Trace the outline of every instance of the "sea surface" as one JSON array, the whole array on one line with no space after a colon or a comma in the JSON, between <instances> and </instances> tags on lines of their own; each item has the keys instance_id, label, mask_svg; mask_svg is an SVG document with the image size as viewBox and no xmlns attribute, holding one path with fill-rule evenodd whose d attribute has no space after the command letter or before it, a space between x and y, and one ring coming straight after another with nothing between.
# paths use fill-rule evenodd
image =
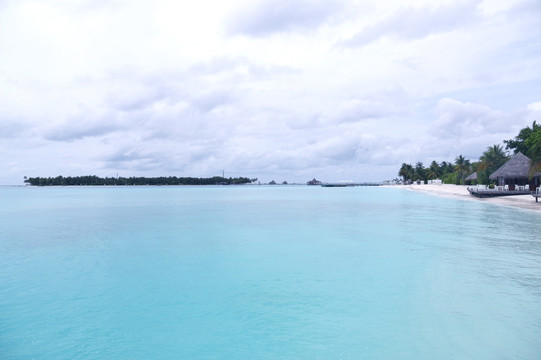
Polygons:
<instances>
[{"instance_id":1,"label":"sea surface","mask_svg":"<svg viewBox=\"0 0 541 360\"><path fill-rule=\"evenodd\" d=\"M181 187L0 187L0 360L29 359L328 359L448 359L541 359L541 213L491 205L485 202L449 199L396 188L372 187L322 188L317 186L253 186Z\"/></svg>"}]
</instances>

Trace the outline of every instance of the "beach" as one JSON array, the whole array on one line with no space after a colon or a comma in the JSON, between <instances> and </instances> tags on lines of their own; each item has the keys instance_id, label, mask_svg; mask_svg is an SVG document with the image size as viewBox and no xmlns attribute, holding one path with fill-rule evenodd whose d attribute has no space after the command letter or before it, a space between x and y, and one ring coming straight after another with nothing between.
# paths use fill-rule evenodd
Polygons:
<instances>
[{"instance_id":1,"label":"beach","mask_svg":"<svg viewBox=\"0 0 541 360\"><path fill-rule=\"evenodd\" d=\"M399 186L397 187L406 188L415 191L420 191L440 196L464 199L464 200L481 201L487 202L498 205L515 207L528 210L541 211L541 203L536 203L534 197L530 195L524 195L508 196L488 198L478 198L471 195L468 191L466 185L457 185L449 184L435 185L431 184L427 185L419 185L415 184L413 185L407 185Z\"/></svg>"}]
</instances>

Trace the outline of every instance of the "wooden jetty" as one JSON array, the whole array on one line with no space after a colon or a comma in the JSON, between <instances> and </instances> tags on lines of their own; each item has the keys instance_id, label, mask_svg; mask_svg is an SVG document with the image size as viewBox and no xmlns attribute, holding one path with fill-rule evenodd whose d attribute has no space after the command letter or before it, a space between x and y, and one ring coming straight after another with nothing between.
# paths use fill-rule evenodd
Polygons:
<instances>
[{"instance_id":1,"label":"wooden jetty","mask_svg":"<svg viewBox=\"0 0 541 360\"><path fill-rule=\"evenodd\" d=\"M467 188L470 194L477 197L481 198L492 197L511 196L520 195L527 195L531 194L535 196L534 192L531 192L529 188L524 186L517 186L514 190L510 190L504 186L497 186L492 189L485 186L475 186L473 187L469 187Z\"/></svg>"},{"instance_id":2,"label":"wooden jetty","mask_svg":"<svg viewBox=\"0 0 541 360\"><path fill-rule=\"evenodd\" d=\"M347 187L366 186L380 186L383 184L377 183L322 183L321 186L324 187Z\"/></svg>"}]
</instances>

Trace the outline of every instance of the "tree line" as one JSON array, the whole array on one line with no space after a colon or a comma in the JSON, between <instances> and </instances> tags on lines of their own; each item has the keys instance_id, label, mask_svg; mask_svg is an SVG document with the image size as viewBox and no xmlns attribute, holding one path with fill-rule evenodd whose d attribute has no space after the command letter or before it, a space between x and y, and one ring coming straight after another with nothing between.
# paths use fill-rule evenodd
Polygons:
<instances>
[{"instance_id":1,"label":"tree line","mask_svg":"<svg viewBox=\"0 0 541 360\"><path fill-rule=\"evenodd\" d=\"M65 177L61 176L53 177L25 177L24 182L30 185L37 186L86 186L109 185L233 185L246 184L257 181L257 178L251 179L244 177L228 178L217 176L209 178L181 177L174 176L170 177L106 177L104 178L92 175L93 176L85 176Z\"/></svg>"},{"instance_id":2,"label":"tree line","mask_svg":"<svg viewBox=\"0 0 541 360\"><path fill-rule=\"evenodd\" d=\"M500 145L496 144L487 148L482 154L478 161L472 162L461 155L457 156L453 162L448 162L444 161L440 163L434 161L426 168L422 162L417 162L414 166L404 162L399 170L398 176L403 178L404 182L415 181L421 181L426 182L427 180L440 179L445 183L452 184L464 184L465 178L472 173L477 172L477 183L482 184L489 184L489 176L507 161L510 159L509 151L513 151L514 155L520 152L527 156L531 159L530 170L530 177L541 170L541 126L534 121L531 128L527 126L521 130L515 138L503 141L505 145L505 149Z\"/></svg>"}]
</instances>

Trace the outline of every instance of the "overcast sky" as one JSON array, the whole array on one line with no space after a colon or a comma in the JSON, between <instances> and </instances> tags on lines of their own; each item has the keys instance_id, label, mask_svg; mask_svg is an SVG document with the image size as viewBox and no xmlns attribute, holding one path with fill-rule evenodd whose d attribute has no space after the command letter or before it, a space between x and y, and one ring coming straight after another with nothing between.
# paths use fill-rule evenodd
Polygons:
<instances>
[{"instance_id":1,"label":"overcast sky","mask_svg":"<svg viewBox=\"0 0 541 360\"><path fill-rule=\"evenodd\" d=\"M24 176L90 175L109 176L187 176L205 177L219 175L257 177L262 182L306 182L314 177L324 181L377 181L396 178L402 162L453 161L458 154L475 161L487 147L515 136L520 129L541 118L541 0L434 1L330 0L156 0L0 0L0 184L22 184Z\"/></svg>"}]
</instances>

